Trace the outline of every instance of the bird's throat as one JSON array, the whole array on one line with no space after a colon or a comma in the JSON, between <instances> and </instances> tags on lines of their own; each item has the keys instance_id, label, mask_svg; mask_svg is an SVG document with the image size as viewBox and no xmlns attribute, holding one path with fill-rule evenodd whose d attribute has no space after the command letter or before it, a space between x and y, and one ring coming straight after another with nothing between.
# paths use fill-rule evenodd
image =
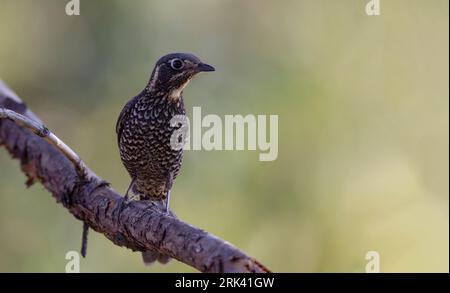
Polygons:
<instances>
[{"instance_id":1,"label":"bird's throat","mask_svg":"<svg viewBox=\"0 0 450 293\"><path fill-rule=\"evenodd\" d=\"M169 95L168 96L169 100L174 101L178 101L181 99L182 95L182 93L185 88L188 84L190 82L191 78L185 82L185 83L178 87L174 88L169 91Z\"/></svg>"}]
</instances>

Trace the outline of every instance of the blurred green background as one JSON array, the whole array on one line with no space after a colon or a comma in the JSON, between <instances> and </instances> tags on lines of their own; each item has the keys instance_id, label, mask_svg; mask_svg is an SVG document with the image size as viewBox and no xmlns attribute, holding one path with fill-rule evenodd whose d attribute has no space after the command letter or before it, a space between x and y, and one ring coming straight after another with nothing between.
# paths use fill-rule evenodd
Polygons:
<instances>
[{"instance_id":1,"label":"blurred green background","mask_svg":"<svg viewBox=\"0 0 450 293\"><path fill-rule=\"evenodd\" d=\"M187 151L181 174L175 182L171 206L180 218L227 240L258 259L275 272L364 272L366 251L374 250L380 252L382 272L449 272L449 120L448 0L381 0L381 16L367 16L364 9L368 0L242 1L234 0L210 1L81 0L81 16L65 16L65 0L0 0L0 77L17 92L50 129L73 148L96 173L111 183L118 192L124 193L130 180L119 159L114 127L122 106L145 86L155 62L161 55L176 51L192 52L218 69L215 73L201 75L184 91L185 103L191 114L193 106L201 106L204 114L279 114L279 156L275 162L260 162L255 151ZM80 249L81 225L38 184L27 190L17 160L11 160L5 149L0 147L0 272L64 272L66 251ZM194 270L176 260L165 266L144 267L139 254L114 245L100 234L91 231L88 255L81 263L82 272L190 272Z\"/></svg>"}]
</instances>

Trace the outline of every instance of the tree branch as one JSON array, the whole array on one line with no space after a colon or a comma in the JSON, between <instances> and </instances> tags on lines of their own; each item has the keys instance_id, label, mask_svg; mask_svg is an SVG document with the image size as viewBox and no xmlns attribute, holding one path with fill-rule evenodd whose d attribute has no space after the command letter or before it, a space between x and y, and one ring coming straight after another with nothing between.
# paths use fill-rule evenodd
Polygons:
<instances>
[{"instance_id":1,"label":"tree branch","mask_svg":"<svg viewBox=\"0 0 450 293\"><path fill-rule=\"evenodd\" d=\"M100 178L85 165L78 155L47 129L40 121L26 106L17 95L13 92L0 80L0 142L11 154L15 158L20 159L22 171L28 176L27 186L38 180L51 192L58 202L63 204L76 218L84 222L96 231L103 234L115 244L137 251L155 250L168 255L203 272L252 272L261 273L269 271L257 261L222 239L190 225L162 212L163 208L158 202L142 201L134 201L122 208L122 197L109 187L109 184Z\"/></svg>"}]
</instances>

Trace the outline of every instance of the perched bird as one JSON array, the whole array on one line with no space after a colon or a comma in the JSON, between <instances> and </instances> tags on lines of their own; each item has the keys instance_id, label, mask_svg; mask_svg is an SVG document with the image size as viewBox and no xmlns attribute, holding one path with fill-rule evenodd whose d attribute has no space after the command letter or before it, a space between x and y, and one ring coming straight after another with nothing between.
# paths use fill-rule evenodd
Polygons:
<instances>
[{"instance_id":1,"label":"perched bird","mask_svg":"<svg viewBox=\"0 0 450 293\"><path fill-rule=\"evenodd\" d=\"M147 85L143 91L127 103L121 112L116 125L116 129L121 159L131 178L131 182L125 195L125 200L128 200L130 191L141 200L165 201L165 211L169 212L170 191L174 180L178 174L182 163L183 150L171 147L171 137L174 131L181 126L171 125L171 119L176 115L185 115L185 111L182 94L186 86L195 75L201 72L215 71L213 67L202 62L195 55L184 53L173 53L161 57L157 62ZM149 251L143 253L145 263L150 263L156 260L165 263L170 259L156 252Z\"/></svg>"}]
</instances>

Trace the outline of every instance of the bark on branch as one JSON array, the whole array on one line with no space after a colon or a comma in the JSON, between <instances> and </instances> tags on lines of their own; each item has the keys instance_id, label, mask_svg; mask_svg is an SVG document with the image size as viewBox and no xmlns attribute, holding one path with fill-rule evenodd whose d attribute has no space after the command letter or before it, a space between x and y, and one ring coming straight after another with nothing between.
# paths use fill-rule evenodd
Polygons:
<instances>
[{"instance_id":1,"label":"bark on branch","mask_svg":"<svg viewBox=\"0 0 450 293\"><path fill-rule=\"evenodd\" d=\"M20 160L22 171L28 176L27 186L38 180L49 190L59 203L63 204L76 218L88 224L91 229L103 234L115 244L139 251L156 250L204 272L251 272L260 273L269 272L264 266L224 240L181 221L160 211L160 206L149 201L132 202L119 212L122 203L121 198L107 183L90 170L72 150L48 130L37 117L26 106L19 97L0 80L0 142L10 153L13 157Z\"/></svg>"}]
</instances>

